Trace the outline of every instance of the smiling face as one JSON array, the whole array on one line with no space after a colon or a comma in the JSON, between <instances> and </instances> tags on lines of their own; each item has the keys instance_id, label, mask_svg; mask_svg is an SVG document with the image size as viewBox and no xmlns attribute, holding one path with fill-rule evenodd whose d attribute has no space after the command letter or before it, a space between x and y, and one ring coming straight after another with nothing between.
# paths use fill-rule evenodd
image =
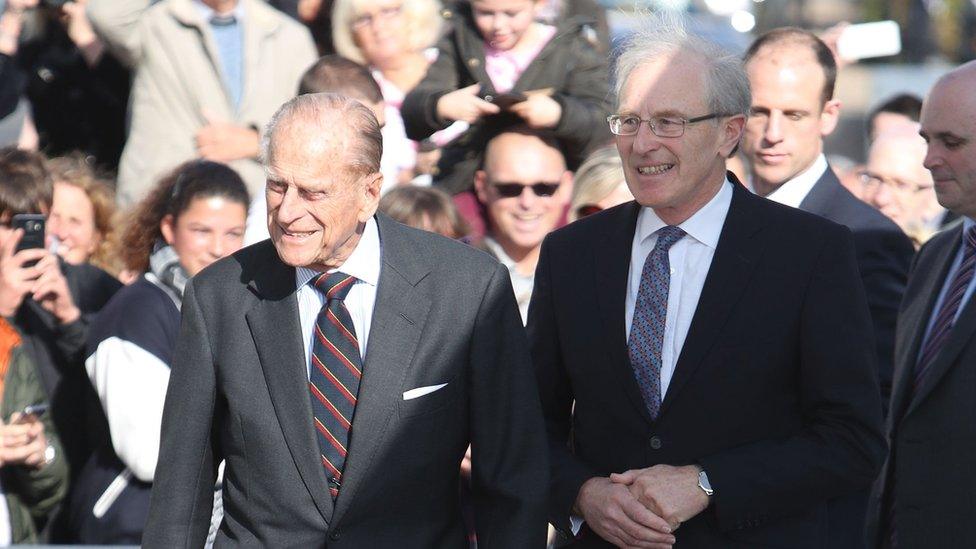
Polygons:
<instances>
[{"instance_id":1,"label":"smiling face","mask_svg":"<svg viewBox=\"0 0 976 549\"><path fill-rule=\"evenodd\" d=\"M510 256L525 254L541 245L545 236L556 228L572 194L572 175L566 168L562 153L537 137L515 133L506 133L494 138L489 145L485 158L485 169L476 172L475 187L479 198L486 206L494 237ZM539 183L555 186L555 192L550 196L539 196L531 186ZM516 196L503 196L500 190L516 184L510 188L522 191Z\"/></svg>"},{"instance_id":2,"label":"smiling face","mask_svg":"<svg viewBox=\"0 0 976 549\"><path fill-rule=\"evenodd\" d=\"M283 122L273 137L275 142L270 151L267 169L267 197L269 233L282 261L291 266L303 266L322 271L339 267L355 249L366 223L377 209L382 176L378 173L363 175L345 168L350 153L347 140L358 138L342 119L336 117L331 123L332 132L322 132L319 126L294 120Z\"/></svg>"},{"instance_id":3,"label":"smiling face","mask_svg":"<svg viewBox=\"0 0 976 549\"><path fill-rule=\"evenodd\" d=\"M750 161L753 187L761 195L765 196L810 167L821 152L823 138L834 130L838 119L840 104L834 100L823 103L823 88L826 77L814 54L807 47L782 44L761 48L746 67L752 90L752 112L746 125L743 148Z\"/></svg>"},{"instance_id":4,"label":"smiling face","mask_svg":"<svg viewBox=\"0 0 976 549\"><path fill-rule=\"evenodd\" d=\"M743 116L732 116L686 125L681 137L660 137L654 134L646 123L641 123L636 135L615 137L616 145L622 160L625 178L633 196L643 206L650 207L668 224L677 224L688 218L716 194L725 177L725 159L737 143L744 121ZM662 116L688 119L709 114L705 93L705 64L701 58L692 54L681 52L643 63L633 70L627 79L621 93L618 114L638 116L643 119Z\"/></svg>"},{"instance_id":5,"label":"smiling face","mask_svg":"<svg viewBox=\"0 0 976 549\"><path fill-rule=\"evenodd\" d=\"M509 50L517 46L534 21L538 2L534 0L472 0L471 4L475 23L484 40L493 47L500 50Z\"/></svg>"},{"instance_id":6,"label":"smiling face","mask_svg":"<svg viewBox=\"0 0 976 549\"><path fill-rule=\"evenodd\" d=\"M88 261L102 239L96 228L94 206L84 190L74 185L59 182L54 184L53 202L47 225L47 235L58 239L57 253L69 263L80 264Z\"/></svg>"},{"instance_id":7,"label":"smiling face","mask_svg":"<svg viewBox=\"0 0 976 549\"><path fill-rule=\"evenodd\" d=\"M961 215L976 219L976 99L971 92L976 82L976 66L971 63L958 69L937 83L923 103L920 133L928 144L924 164L932 175L938 200L943 206Z\"/></svg>"},{"instance_id":8,"label":"smiling face","mask_svg":"<svg viewBox=\"0 0 976 549\"><path fill-rule=\"evenodd\" d=\"M407 46L402 3L398 0L365 0L357 3L357 8L352 24L353 39L369 65L380 67L388 65L406 54L412 53Z\"/></svg>"},{"instance_id":9,"label":"smiling face","mask_svg":"<svg viewBox=\"0 0 976 549\"><path fill-rule=\"evenodd\" d=\"M166 242L172 246L188 275L193 276L215 261L242 248L245 223L247 212L245 205L219 196L201 196L191 200L186 209L179 213L178 217L167 216L162 220L160 228Z\"/></svg>"}]
</instances>

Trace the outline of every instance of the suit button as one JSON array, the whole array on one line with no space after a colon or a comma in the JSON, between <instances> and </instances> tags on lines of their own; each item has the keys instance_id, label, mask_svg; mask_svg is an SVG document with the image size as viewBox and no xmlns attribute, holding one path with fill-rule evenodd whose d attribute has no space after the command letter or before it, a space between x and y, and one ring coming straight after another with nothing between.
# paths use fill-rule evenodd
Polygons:
<instances>
[{"instance_id":1,"label":"suit button","mask_svg":"<svg viewBox=\"0 0 976 549\"><path fill-rule=\"evenodd\" d=\"M337 529L332 531L331 531L329 535L329 538L334 541L338 541L340 539L341 535L340 531Z\"/></svg>"},{"instance_id":2,"label":"suit button","mask_svg":"<svg viewBox=\"0 0 976 549\"><path fill-rule=\"evenodd\" d=\"M657 450L661 448L663 445L662 440L657 436L652 436L650 439L650 446L653 450Z\"/></svg>"}]
</instances>

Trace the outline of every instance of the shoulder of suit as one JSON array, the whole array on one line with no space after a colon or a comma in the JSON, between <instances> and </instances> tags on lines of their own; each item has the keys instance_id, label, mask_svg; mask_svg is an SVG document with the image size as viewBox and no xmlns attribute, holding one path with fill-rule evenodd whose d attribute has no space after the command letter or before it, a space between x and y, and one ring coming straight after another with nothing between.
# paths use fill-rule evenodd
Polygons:
<instances>
[{"instance_id":1,"label":"shoulder of suit","mask_svg":"<svg viewBox=\"0 0 976 549\"><path fill-rule=\"evenodd\" d=\"M273 244L269 238L262 241L243 248L234 253L215 262L193 277L192 282L195 289L206 288L212 286L220 288L227 288L233 285L245 286L253 279L256 272L265 270L281 265L281 261Z\"/></svg>"},{"instance_id":2,"label":"shoulder of suit","mask_svg":"<svg viewBox=\"0 0 976 549\"><path fill-rule=\"evenodd\" d=\"M498 263L494 256L474 246L437 234L403 225L390 219L380 222L380 238L385 261L395 254L387 246L411 246L411 253L429 262L432 269L444 267L452 271L468 269L479 272L483 272Z\"/></svg>"}]
</instances>

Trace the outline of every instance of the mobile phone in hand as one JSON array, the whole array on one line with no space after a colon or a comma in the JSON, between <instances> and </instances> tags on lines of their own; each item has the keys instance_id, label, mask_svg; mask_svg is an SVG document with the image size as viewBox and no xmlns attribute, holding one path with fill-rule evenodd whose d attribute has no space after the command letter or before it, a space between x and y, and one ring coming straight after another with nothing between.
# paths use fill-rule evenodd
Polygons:
<instances>
[{"instance_id":1,"label":"mobile phone in hand","mask_svg":"<svg viewBox=\"0 0 976 549\"><path fill-rule=\"evenodd\" d=\"M20 413L20 417L21 421L25 421L27 417L32 416L39 418L45 414L49 408L49 404L45 403L39 403L35 404L29 405L23 408Z\"/></svg>"},{"instance_id":2,"label":"mobile phone in hand","mask_svg":"<svg viewBox=\"0 0 976 549\"><path fill-rule=\"evenodd\" d=\"M16 248L18 252L25 249L45 248L45 237L46 219L44 215L38 214L15 214L11 220L11 229L23 229L23 234Z\"/></svg>"}]
</instances>

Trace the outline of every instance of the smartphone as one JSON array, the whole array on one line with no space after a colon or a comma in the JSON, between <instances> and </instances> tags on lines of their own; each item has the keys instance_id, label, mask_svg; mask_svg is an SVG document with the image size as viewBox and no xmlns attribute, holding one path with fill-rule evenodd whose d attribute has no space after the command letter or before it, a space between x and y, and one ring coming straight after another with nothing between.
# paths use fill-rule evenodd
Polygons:
<instances>
[{"instance_id":1,"label":"smartphone","mask_svg":"<svg viewBox=\"0 0 976 549\"><path fill-rule=\"evenodd\" d=\"M528 98L525 94L519 93L513 93L492 94L486 94L482 95L483 99L498 106L500 109L505 110L509 109L513 105L524 101Z\"/></svg>"},{"instance_id":2,"label":"smartphone","mask_svg":"<svg viewBox=\"0 0 976 549\"><path fill-rule=\"evenodd\" d=\"M46 219L44 215L38 214L17 214L12 217L11 226L14 229L23 229L23 234L20 241L17 246L16 251L20 251L26 249L45 248L45 235Z\"/></svg>"},{"instance_id":3,"label":"smartphone","mask_svg":"<svg viewBox=\"0 0 976 549\"><path fill-rule=\"evenodd\" d=\"M849 25L841 33L837 42L838 55L843 59L850 61L868 58L891 56L899 54L902 48L899 23L888 20L876 22Z\"/></svg>"},{"instance_id":4,"label":"smartphone","mask_svg":"<svg viewBox=\"0 0 976 549\"><path fill-rule=\"evenodd\" d=\"M45 403L39 403L26 406L21 410L20 415L21 421L25 421L27 417L32 416L39 418L48 412L49 404Z\"/></svg>"}]
</instances>

